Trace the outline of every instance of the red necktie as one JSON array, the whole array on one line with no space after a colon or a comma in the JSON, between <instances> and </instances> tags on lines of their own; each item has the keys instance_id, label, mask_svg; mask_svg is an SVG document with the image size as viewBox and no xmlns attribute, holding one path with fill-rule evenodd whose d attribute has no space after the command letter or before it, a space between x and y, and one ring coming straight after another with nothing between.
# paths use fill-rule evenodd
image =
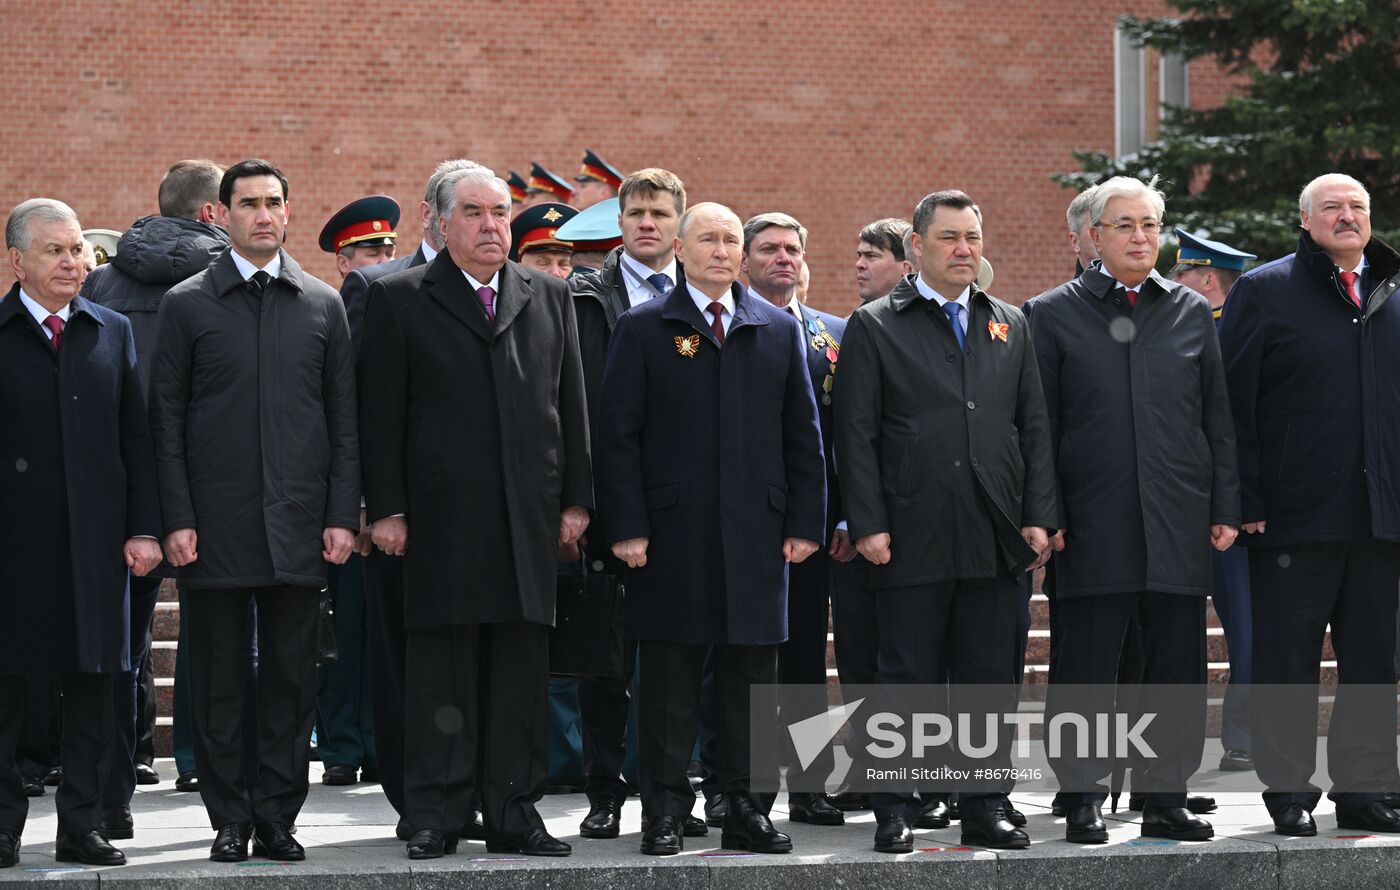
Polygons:
<instances>
[{"instance_id":1,"label":"red necktie","mask_svg":"<svg viewBox=\"0 0 1400 890\"><path fill-rule=\"evenodd\" d=\"M1138 290L1126 290L1126 297L1131 308L1135 308L1138 297Z\"/></svg>"},{"instance_id":2,"label":"red necktie","mask_svg":"<svg viewBox=\"0 0 1400 890\"><path fill-rule=\"evenodd\" d=\"M724 310L723 304L718 301L714 301L707 307L707 311L713 315L713 321L711 325L711 329L720 345L723 345L725 338L725 331L722 322L722 314Z\"/></svg>"},{"instance_id":3,"label":"red necktie","mask_svg":"<svg viewBox=\"0 0 1400 890\"><path fill-rule=\"evenodd\" d=\"M52 347L57 351L60 345L65 324L62 318L56 315L51 314L45 319L43 325L49 330Z\"/></svg>"},{"instance_id":4,"label":"red necktie","mask_svg":"<svg viewBox=\"0 0 1400 890\"><path fill-rule=\"evenodd\" d=\"M1356 285L1359 277L1357 273L1352 271L1339 271L1338 274L1342 282L1347 295L1359 309L1361 305L1359 294Z\"/></svg>"}]
</instances>

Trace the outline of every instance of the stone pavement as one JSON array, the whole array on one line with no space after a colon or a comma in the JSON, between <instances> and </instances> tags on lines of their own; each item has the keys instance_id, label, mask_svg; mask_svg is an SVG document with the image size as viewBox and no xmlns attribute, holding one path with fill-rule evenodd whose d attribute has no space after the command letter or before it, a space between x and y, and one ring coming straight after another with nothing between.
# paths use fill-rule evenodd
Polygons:
<instances>
[{"instance_id":1,"label":"stone pavement","mask_svg":"<svg viewBox=\"0 0 1400 890\"><path fill-rule=\"evenodd\" d=\"M631 890L656 887L678 890L811 890L815 888L999 888L1270 887L1400 886L1400 838L1358 836L1359 832L1338 830L1328 801L1318 807L1319 837L1309 839L1276 837L1258 795L1235 793L1218 796L1222 807L1211 817L1218 839L1200 844L1141 839L1129 812L1110 817L1111 839L1107 846L1084 847L1063 842L1063 823L1049 814L1049 793L1013 796L1029 817L1030 849L1001 853L961 847L958 828L916 832L918 852L900 857L871 851L874 822L871 813L849 814L845 828L824 828L787 822L781 798L774 814L779 829L792 834L796 851L790 855L758 856L720 851L717 828L706 838L688 839L686 852L676 857L646 857L638 854L640 809L634 797L624 808L624 833L618 840L582 840L576 829L588 806L582 795L545 797L540 808L552 833L575 844L571 858L549 859L487 854L481 842L463 842L458 853L433 862L411 863L393 833L396 817L375 784L330 789L319 783L319 765L314 763L312 792L299 820L298 838L309 851L306 862L281 864L255 858L241 864L214 864L205 858L213 836L197 795L174 792L172 762L157 762L165 782L141 788L135 800L136 839L117 843L130 859L127 867L100 869L67 866L52 859L56 822L52 793L32 801L19 867L0 871L0 886L97 887L235 890L239 885L335 890L468 887L496 890Z\"/></svg>"}]
</instances>

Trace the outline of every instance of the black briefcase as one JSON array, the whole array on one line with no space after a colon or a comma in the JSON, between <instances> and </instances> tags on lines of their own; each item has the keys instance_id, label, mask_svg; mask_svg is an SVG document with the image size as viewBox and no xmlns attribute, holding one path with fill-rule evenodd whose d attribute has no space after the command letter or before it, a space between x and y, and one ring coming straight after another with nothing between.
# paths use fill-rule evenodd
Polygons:
<instances>
[{"instance_id":1,"label":"black briefcase","mask_svg":"<svg viewBox=\"0 0 1400 890\"><path fill-rule=\"evenodd\" d=\"M620 680L624 677L623 624L624 584L613 574L587 571L588 559L581 559L582 572L557 574L556 621L550 637L550 675L562 678Z\"/></svg>"},{"instance_id":2,"label":"black briefcase","mask_svg":"<svg viewBox=\"0 0 1400 890\"><path fill-rule=\"evenodd\" d=\"M338 658L338 647L335 632L334 607L334 599L328 589L323 589L319 596L317 627L317 644L316 665L321 666L335 662Z\"/></svg>"}]
</instances>

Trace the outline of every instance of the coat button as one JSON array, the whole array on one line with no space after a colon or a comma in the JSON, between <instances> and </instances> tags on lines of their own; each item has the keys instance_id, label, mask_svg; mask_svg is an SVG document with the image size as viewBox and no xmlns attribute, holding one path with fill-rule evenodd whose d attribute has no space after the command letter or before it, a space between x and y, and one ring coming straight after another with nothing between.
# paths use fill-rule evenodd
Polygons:
<instances>
[{"instance_id":1,"label":"coat button","mask_svg":"<svg viewBox=\"0 0 1400 890\"><path fill-rule=\"evenodd\" d=\"M976 408L975 402L970 399L967 403L967 409L972 410Z\"/></svg>"},{"instance_id":2,"label":"coat button","mask_svg":"<svg viewBox=\"0 0 1400 890\"><path fill-rule=\"evenodd\" d=\"M1352 320L1354 324L1355 324L1359 323L1359 319L1355 318L1352 319Z\"/></svg>"},{"instance_id":3,"label":"coat button","mask_svg":"<svg viewBox=\"0 0 1400 890\"><path fill-rule=\"evenodd\" d=\"M979 467L979 462L978 458L974 457L970 460L971 467L975 468Z\"/></svg>"},{"instance_id":4,"label":"coat button","mask_svg":"<svg viewBox=\"0 0 1400 890\"><path fill-rule=\"evenodd\" d=\"M955 354L949 353L945 355L946 362L951 362L955 361Z\"/></svg>"},{"instance_id":5,"label":"coat button","mask_svg":"<svg viewBox=\"0 0 1400 890\"><path fill-rule=\"evenodd\" d=\"M600 572L604 569L604 565L603 561L599 560L594 560L592 563L592 570L596 572Z\"/></svg>"}]
</instances>

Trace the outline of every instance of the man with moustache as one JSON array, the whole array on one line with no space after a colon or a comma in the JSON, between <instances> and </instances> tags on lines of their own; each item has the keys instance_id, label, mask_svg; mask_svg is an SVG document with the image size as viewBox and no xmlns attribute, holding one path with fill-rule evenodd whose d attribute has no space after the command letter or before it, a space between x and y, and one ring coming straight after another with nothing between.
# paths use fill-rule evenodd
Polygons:
<instances>
[{"instance_id":1,"label":"man with moustache","mask_svg":"<svg viewBox=\"0 0 1400 890\"><path fill-rule=\"evenodd\" d=\"M128 574L142 577L160 562L153 461L130 324L122 315L77 296L85 276L83 231L73 210L58 200L37 197L19 204L10 214L5 231L10 271L17 279L0 303L0 409L8 420L0 429L0 606L7 618L0 630L0 869L16 866L29 805L14 758L25 712L27 679L36 674L54 675L61 691L63 780L57 791L58 833L54 856L60 862L121 866L127 860L99 834L102 793L113 755L115 678L132 668L128 634Z\"/></svg>"},{"instance_id":2,"label":"man with moustache","mask_svg":"<svg viewBox=\"0 0 1400 890\"><path fill-rule=\"evenodd\" d=\"M1318 832L1311 813L1321 795L1311 781L1315 768L1315 714L1321 640L1330 624L1340 684L1329 730L1328 763L1339 828L1388 833L1400 832L1400 817L1386 796L1400 789L1396 766L1395 668L1397 587L1400 578L1400 488L1392 474L1400 458L1400 402L1391 368L1400 345L1400 254L1372 234L1370 196L1360 181L1331 172L1308 182L1299 197L1301 231L1297 252L1246 272L1231 289L1219 330L1237 433L1253 606L1254 758L1276 834L1308 836Z\"/></svg>"},{"instance_id":3,"label":"man with moustache","mask_svg":"<svg viewBox=\"0 0 1400 890\"><path fill-rule=\"evenodd\" d=\"M804 263L807 229L786 213L770 212L754 216L744 224L744 255L742 270L749 280L750 292L792 315L802 329L805 358L817 404L827 471L827 518L824 541L830 539L840 515L840 501L832 450L832 392L840 345L845 329L845 320L800 304L796 294ZM826 647L829 611L831 557L824 547L802 562L789 568L788 613L789 639L779 648L779 679L784 684L820 688L820 700L812 703L811 713L819 713L825 705ZM844 825L844 816L823 792L788 791L789 820L822 825ZM807 768L813 776L826 776L834 766L829 748ZM797 764L789 764L789 789L797 777Z\"/></svg>"},{"instance_id":4,"label":"man with moustache","mask_svg":"<svg viewBox=\"0 0 1400 890\"><path fill-rule=\"evenodd\" d=\"M482 165L466 162L442 176L433 196L445 248L432 263L375 282L371 288L359 365L365 500L375 545L404 560L406 651L405 815L414 832L407 843L410 859L431 859L454 851L475 794L481 795L488 851L564 857L572 848L549 834L535 807L547 782L546 708L549 628L553 622L558 547L576 541L586 528L593 497L584 391L573 308L563 281L509 262L511 201L506 183Z\"/></svg>"},{"instance_id":5,"label":"man with moustache","mask_svg":"<svg viewBox=\"0 0 1400 890\"><path fill-rule=\"evenodd\" d=\"M306 274L282 247L288 217L287 180L278 167L250 158L227 169L219 185L219 218L228 230L232 246L206 269L172 288L161 303L151 377L151 409L167 560L178 569L185 600L190 692L199 790L217 835L209 856L215 862L246 860L251 823L255 853L277 860L302 860L306 854L289 832L308 793L309 740L315 713L315 662L319 593L327 583L327 565L347 562L359 527L359 465L352 350L343 304L332 287ZM256 726L245 726L243 709L250 603L256 603L258 658ZM244 732L256 732L259 770L251 776L244 768Z\"/></svg>"},{"instance_id":6,"label":"man with moustache","mask_svg":"<svg viewBox=\"0 0 1400 890\"><path fill-rule=\"evenodd\" d=\"M1212 826L1189 811L1185 784L1199 765L1204 736L1205 598L1211 591L1211 549L1226 550L1235 538L1239 520L1234 438L1218 345L1208 304L1200 295L1154 272L1165 201L1154 185L1119 176L1097 186L1089 204L1090 234L1102 261L1072 281L1036 298L1030 316L1055 448L1064 515L1055 578L1060 640L1047 708L1053 716L1066 711L1111 712L1127 629L1136 618L1140 627L1143 684L1183 687L1159 701L1160 717L1143 733L1157 756L1133 774L1134 787L1146 793L1142 836L1199 841L1213 836ZM1051 758L1060 786L1068 842L1103 843L1108 839L1100 810L1111 765L1105 757ZM1199 689L1199 700L1186 700L1185 688ZM1080 695L1073 685L1096 688L1092 695Z\"/></svg>"},{"instance_id":7,"label":"man with moustache","mask_svg":"<svg viewBox=\"0 0 1400 890\"><path fill-rule=\"evenodd\" d=\"M789 314L745 292L737 282L744 234L738 217L721 205L704 202L682 215L673 244L686 276L665 298L636 307L617 319L602 387L598 450L600 502L606 541L628 568L627 630L639 643L642 804L651 821L640 846L643 854L670 855L683 850L683 820L696 800L686 772L699 720L701 683L707 659L712 657L718 704L719 777L727 800L721 847L776 854L791 850L791 840L774 829L758 796L749 790L750 685L775 682L778 646L787 639L787 563L800 563L819 548L825 521L825 473L819 424L799 329Z\"/></svg>"}]
</instances>

